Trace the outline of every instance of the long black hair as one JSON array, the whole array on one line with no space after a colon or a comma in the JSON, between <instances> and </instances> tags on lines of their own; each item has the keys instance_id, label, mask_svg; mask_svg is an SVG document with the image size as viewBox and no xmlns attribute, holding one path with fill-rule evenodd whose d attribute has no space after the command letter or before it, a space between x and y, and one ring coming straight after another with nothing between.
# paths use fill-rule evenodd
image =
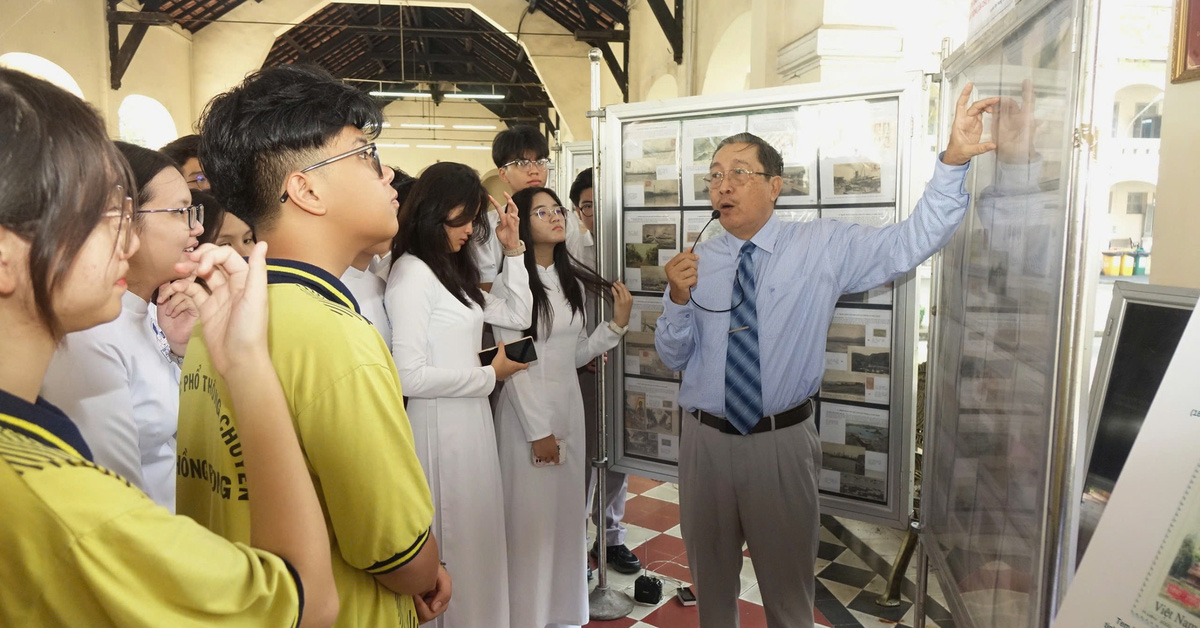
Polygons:
<instances>
[{"instance_id":1,"label":"long black hair","mask_svg":"<svg viewBox=\"0 0 1200 628\"><path fill-rule=\"evenodd\" d=\"M134 195L134 182L127 163L108 138L100 115L83 100L48 82L14 70L0 68L0 226L29 242L28 264L34 303L38 316L55 337L65 333L51 303L52 294L105 214L123 199L115 198L115 186L122 185L126 194Z\"/></svg>"},{"instance_id":2,"label":"long black hair","mask_svg":"<svg viewBox=\"0 0 1200 628\"><path fill-rule=\"evenodd\" d=\"M399 228L393 241L392 254L393 265L404 253L411 253L426 263L445 288L463 304L469 306L471 300L483 307L485 297L479 286L480 278L479 270L474 258L470 241L457 252L452 252L444 226L459 227L473 222L472 242L487 242L491 231L487 218L488 194L475 170L465 165L451 162L440 162L426 168L411 188L399 212ZM460 205L464 210L455 220L449 220L450 213Z\"/></svg>"},{"instance_id":3,"label":"long black hair","mask_svg":"<svg viewBox=\"0 0 1200 628\"><path fill-rule=\"evenodd\" d=\"M539 220L531 214L536 195L544 193L551 197L557 205L561 206L561 201L554 191L543 187L530 187L519 192L512 197L517 208L520 221L520 238L528 245L524 257L524 262L529 274L529 284L533 299L532 324L524 333L534 338L539 339L539 330L543 330L548 334L553 324L554 311L538 273L531 228L532 220ZM568 302L573 316L584 314L585 290L603 298L610 298L612 284L569 254L565 241L556 244L553 253L554 267L559 277L562 291Z\"/></svg>"}]
</instances>

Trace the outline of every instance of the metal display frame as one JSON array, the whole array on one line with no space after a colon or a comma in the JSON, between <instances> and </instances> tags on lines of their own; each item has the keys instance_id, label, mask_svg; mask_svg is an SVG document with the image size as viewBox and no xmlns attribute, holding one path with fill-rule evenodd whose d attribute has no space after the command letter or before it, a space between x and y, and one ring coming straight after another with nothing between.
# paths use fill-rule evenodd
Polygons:
<instances>
[{"instance_id":1,"label":"metal display frame","mask_svg":"<svg viewBox=\"0 0 1200 628\"><path fill-rule=\"evenodd\" d=\"M559 167L556 173L557 179L557 185L556 190L564 202L568 201L567 197L576 175L576 164L585 158L587 163L591 163L593 146L591 142L571 142L558 145L559 155L558 161Z\"/></svg>"},{"instance_id":2,"label":"metal display frame","mask_svg":"<svg viewBox=\"0 0 1200 628\"><path fill-rule=\"evenodd\" d=\"M915 123L923 129L928 118L928 99L925 75L913 73L904 82L868 87L801 85L652 102L615 105L607 108L600 144L604 147L596 186L604 199L604 210L597 216L596 225L605 254L601 270L605 277L623 277L625 264L624 230L626 211L623 189L623 129L628 123L673 121L706 116L723 116L846 101L894 98L898 104L894 214L893 221L906 219L919 195L912 195L910 160L917 151L912 140ZM907 527L912 510L916 388L916 354L919 316L918 281L915 269L893 282L891 366L888 411L888 450L886 503L880 504L822 491L821 512L901 528ZM608 447L616 471L668 481L677 481L677 465L626 455L624 440L625 363L620 357L607 363L605 379L611 382L606 391L607 420L611 420ZM707 208L686 206L681 195L678 206L647 208L681 212ZM836 207L840 205L815 202L802 207Z\"/></svg>"},{"instance_id":3,"label":"metal display frame","mask_svg":"<svg viewBox=\"0 0 1200 628\"><path fill-rule=\"evenodd\" d=\"M1087 431L1088 373L1092 331L1092 305L1099 265L1088 245L1087 172L1094 157L1095 139L1092 124L1099 0L1022 0L1008 14L943 61L942 82L943 121L952 119L955 94L950 93L953 80L971 69L976 62L1038 19L1055 4L1066 3L1070 10L1070 49L1072 60L1069 84L1064 86L1069 123L1064 128L1068 175L1058 193L1065 208L1064 242L1057 331L1053 339L1056 357L1052 367L1050 428L1044 464L1040 525L1030 579L1041 584L1029 591L1031 624L1040 628L1048 627L1064 597L1074 571L1076 530L1082 476L1078 463ZM957 626L976 627L959 583L951 574L950 562L929 525L929 509L922 507L920 532L922 556L918 574L916 628L924 627L924 600L930 562L937 568L937 577ZM923 494L940 489L936 483L949 480L938 469L953 469L955 459L942 460L937 446L938 380L945 377L935 351L931 351L923 480ZM934 308L945 302L946 273L954 271L939 263L935 268ZM931 350L941 323L936 313L930 322ZM966 187L973 192L971 180Z\"/></svg>"}]
</instances>

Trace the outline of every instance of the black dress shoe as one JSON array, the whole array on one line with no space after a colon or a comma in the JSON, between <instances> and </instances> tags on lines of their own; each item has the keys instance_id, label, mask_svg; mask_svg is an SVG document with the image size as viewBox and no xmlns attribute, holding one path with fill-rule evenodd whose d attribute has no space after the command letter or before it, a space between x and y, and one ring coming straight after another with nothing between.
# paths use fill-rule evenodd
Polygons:
<instances>
[{"instance_id":1,"label":"black dress shoe","mask_svg":"<svg viewBox=\"0 0 1200 628\"><path fill-rule=\"evenodd\" d=\"M635 554L623 544L618 545L607 546L607 564L616 571L623 574L630 575L638 573L642 568L642 564ZM591 554L594 558L597 556L597 547L593 546Z\"/></svg>"}]
</instances>

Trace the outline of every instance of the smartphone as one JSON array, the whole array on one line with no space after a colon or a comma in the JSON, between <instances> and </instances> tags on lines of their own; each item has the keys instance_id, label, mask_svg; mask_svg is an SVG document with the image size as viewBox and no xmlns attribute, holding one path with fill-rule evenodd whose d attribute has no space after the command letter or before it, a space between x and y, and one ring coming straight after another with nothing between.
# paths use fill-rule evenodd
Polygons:
<instances>
[{"instance_id":1,"label":"smartphone","mask_svg":"<svg viewBox=\"0 0 1200 628\"><path fill-rule=\"evenodd\" d=\"M534 456L531 447L531 459L532 463L535 467L556 466L555 463L543 460ZM556 439L559 461L556 465L561 465L565 463L565 453L563 447L563 439Z\"/></svg>"},{"instance_id":2,"label":"smartphone","mask_svg":"<svg viewBox=\"0 0 1200 628\"><path fill-rule=\"evenodd\" d=\"M682 606L696 606L696 596L689 587L682 587L678 589L677 594L679 600Z\"/></svg>"},{"instance_id":3,"label":"smartphone","mask_svg":"<svg viewBox=\"0 0 1200 628\"><path fill-rule=\"evenodd\" d=\"M527 336L518 340L512 342L505 345L505 352L508 359L520 363L530 363L537 359L533 337ZM494 346L479 352L480 363L485 366L490 365L495 358L498 352L498 348Z\"/></svg>"}]
</instances>

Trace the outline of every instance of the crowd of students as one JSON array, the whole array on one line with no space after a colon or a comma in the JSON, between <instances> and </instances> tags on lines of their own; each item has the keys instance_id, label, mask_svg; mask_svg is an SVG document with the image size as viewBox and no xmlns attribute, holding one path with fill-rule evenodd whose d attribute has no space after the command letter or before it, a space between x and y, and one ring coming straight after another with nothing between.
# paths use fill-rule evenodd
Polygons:
<instances>
[{"instance_id":1,"label":"crowd of students","mask_svg":"<svg viewBox=\"0 0 1200 628\"><path fill-rule=\"evenodd\" d=\"M570 208L547 186L548 145L535 129L520 126L498 134L492 156L510 195L490 197L476 171L460 163L433 163L415 178L381 164L373 140L384 120L374 99L314 68L287 66L262 70L208 104L197 133L155 150L107 140L102 119L82 100L40 79L0 68L0 411L0 490L6 501L0 549L0 625L411 626L433 621L441 628L545 628L588 623L586 526L592 433L586 425L595 360L618 344L629 322L633 296L595 271L590 170L570 190ZM642 566L622 542L624 477L616 476L612 507L598 534L615 569L634 573ZM524 364L508 358L502 346L531 336L538 359ZM612 321L589 320L596 299L612 302ZM500 346L490 363L480 358L486 327Z\"/></svg>"}]
</instances>

